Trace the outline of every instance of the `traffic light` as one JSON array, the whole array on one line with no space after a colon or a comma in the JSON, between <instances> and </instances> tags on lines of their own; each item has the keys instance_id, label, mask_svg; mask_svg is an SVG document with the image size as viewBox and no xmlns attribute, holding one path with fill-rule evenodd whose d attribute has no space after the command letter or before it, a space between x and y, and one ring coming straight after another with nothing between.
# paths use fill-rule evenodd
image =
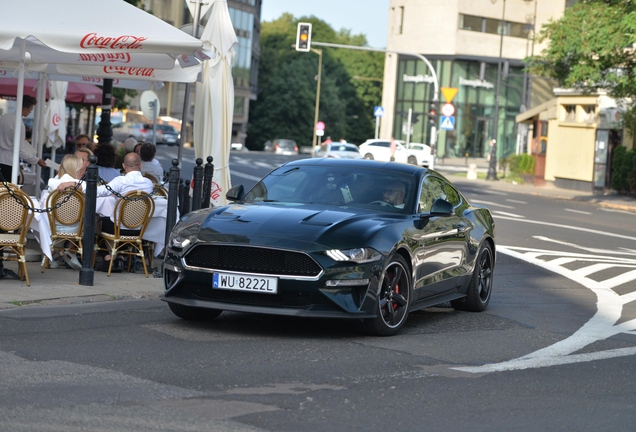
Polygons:
<instances>
[{"instance_id":1,"label":"traffic light","mask_svg":"<svg viewBox=\"0 0 636 432\"><path fill-rule=\"evenodd\" d=\"M429 113L428 115L429 119L429 123L432 125L436 125L438 116L437 111L437 103L435 102L431 102L429 106Z\"/></svg>"},{"instance_id":2,"label":"traffic light","mask_svg":"<svg viewBox=\"0 0 636 432\"><path fill-rule=\"evenodd\" d=\"M312 23L305 23L299 22L297 28L297 35L295 48L297 51L308 52L310 51L311 39L311 35Z\"/></svg>"}]
</instances>

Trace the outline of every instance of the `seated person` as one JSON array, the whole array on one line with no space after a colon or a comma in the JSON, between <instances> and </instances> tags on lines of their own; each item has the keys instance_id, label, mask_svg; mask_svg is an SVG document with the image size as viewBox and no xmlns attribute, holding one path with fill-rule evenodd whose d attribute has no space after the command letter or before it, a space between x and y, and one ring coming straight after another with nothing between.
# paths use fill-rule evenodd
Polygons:
<instances>
[{"instance_id":1,"label":"seated person","mask_svg":"<svg viewBox=\"0 0 636 432\"><path fill-rule=\"evenodd\" d=\"M153 162L156 152L156 146L150 143L143 143L139 150L139 154L141 158L142 162L141 172L149 174L156 178L157 182L162 182L164 175L164 171L160 164L159 166Z\"/></svg>"},{"instance_id":2,"label":"seated person","mask_svg":"<svg viewBox=\"0 0 636 432\"><path fill-rule=\"evenodd\" d=\"M115 178L120 176L120 171L114 167L116 158L116 153L114 147L109 143L100 143L94 151L94 155L97 157L98 175L104 182L109 182Z\"/></svg>"},{"instance_id":3,"label":"seated person","mask_svg":"<svg viewBox=\"0 0 636 432\"><path fill-rule=\"evenodd\" d=\"M404 201L406 193L406 188L403 182L397 181L390 181L385 185L383 192L383 201L387 203L396 208L403 209L405 204Z\"/></svg>"}]
</instances>

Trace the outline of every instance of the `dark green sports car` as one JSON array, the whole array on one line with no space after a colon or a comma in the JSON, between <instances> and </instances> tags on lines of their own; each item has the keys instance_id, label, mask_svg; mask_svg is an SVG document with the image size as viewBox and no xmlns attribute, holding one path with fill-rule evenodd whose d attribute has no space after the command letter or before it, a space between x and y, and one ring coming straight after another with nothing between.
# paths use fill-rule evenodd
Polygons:
<instances>
[{"instance_id":1,"label":"dark green sports car","mask_svg":"<svg viewBox=\"0 0 636 432\"><path fill-rule=\"evenodd\" d=\"M363 160L324 159L305 159L288 163L272 171L246 194L240 185L227 191L228 206L194 211L182 217L172 232L164 262L165 293L162 298L176 315L184 319L213 319L224 310L267 314L361 320L368 332L375 335L393 335L399 332L411 311L447 302L459 310L484 311L490 301L495 263L494 221L488 209L471 205L449 181L435 171L411 165Z\"/></svg>"}]
</instances>

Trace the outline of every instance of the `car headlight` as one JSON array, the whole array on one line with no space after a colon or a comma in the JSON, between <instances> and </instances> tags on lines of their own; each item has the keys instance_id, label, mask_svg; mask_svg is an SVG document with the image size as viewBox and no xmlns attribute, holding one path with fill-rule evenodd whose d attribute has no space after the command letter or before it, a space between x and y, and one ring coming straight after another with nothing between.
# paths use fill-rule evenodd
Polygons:
<instances>
[{"instance_id":1,"label":"car headlight","mask_svg":"<svg viewBox=\"0 0 636 432\"><path fill-rule=\"evenodd\" d=\"M179 234L172 234L170 238L169 245L171 247L177 249L182 249L188 246L191 242L188 238L181 237Z\"/></svg>"},{"instance_id":2,"label":"car headlight","mask_svg":"<svg viewBox=\"0 0 636 432\"><path fill-rule=\"evenodd\" d=\"M371 248L352 248L354 249L342 250L329 250L324 253L331 258L336 261L349 261L359 263L364 263L377 261L381 259L381 254L375 250Z\"/></svg>"}]
</instances>

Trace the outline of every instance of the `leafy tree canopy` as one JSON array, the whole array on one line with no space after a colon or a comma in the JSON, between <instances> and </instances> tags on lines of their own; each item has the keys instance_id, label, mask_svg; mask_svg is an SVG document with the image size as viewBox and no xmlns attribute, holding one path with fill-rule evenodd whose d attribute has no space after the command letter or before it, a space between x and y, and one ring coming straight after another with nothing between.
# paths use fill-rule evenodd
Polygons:
<instances>
[{"instance_id":1,"label":"leafy tree canopy","mask_svg":"<svg viewBox=\"0 0 636 432\"><path fill-rule=\"evenodd\" d=\"M624 118L627 128L636 129L636 117L633 103L636 99L636 10L636 0L582 0L567 10L560 19L551 21L543 27L537 38L538 42L547 42L548 46L537 56L530 59L530 71L535 74L554 78L564 87L577 89L586 94L600 89L606 90L610 96L618 100L629 99Z\"/></svg>"},{"instance_id":2,"label":"leafy tree canopy","mask_svg":"<svg viewBox=\"0 0 636 432\"><path fill-rule=\"evenodd\" d=\"M349 45L364 46L368 44L364 35L352 35L349 30L336 31L323 21L313 16L296 19L290 14L284 14L276 20L262 23L260 43L261 49L258 99L250 104L250 123L248 127L247 147L251 149L262 149L265 141L277 138L293 138L300 146L311 146L313 137L318 67L318 56L314 53L297 52L291 47L295 42L297 22L312 22L312 40ZM358 78L373 78L381 81L384 67L384 55L379 53L320 47L315 47L322 50L323 56L319 117L327 126L325 133L335 139L344 138L350 142L359 143L372 136L374 129L373 107L381 103L382 82Z\"/></svg>"}]
</instances>

